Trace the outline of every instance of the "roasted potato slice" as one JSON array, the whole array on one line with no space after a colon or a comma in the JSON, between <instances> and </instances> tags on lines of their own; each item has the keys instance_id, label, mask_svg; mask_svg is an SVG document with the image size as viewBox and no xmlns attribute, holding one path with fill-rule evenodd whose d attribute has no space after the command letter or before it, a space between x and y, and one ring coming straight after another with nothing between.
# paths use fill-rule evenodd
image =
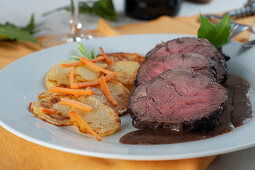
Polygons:
<instances>
[{"instance_id":1,"label":"roasted potato slice","mask_svg":"<svg viewBox=\"0 0 255 170\"><path fill-rule=\"evenodd\" d=\"M107 136L112 134L116 132L120 129L120 126L121 122L119 117L115 112L115 111L106 105L104 104L99 100L92 96L88 97L86 97L83 102L89 105L93 108L90 112L85 112L79 109L72 107L71 110L75 111L77 114L81 116L83 120L87 123L89 127L95 131L99 136ZM87 133L86 127L85 129L83 125L75 120L71 119L71 122L78 128L80 132L85 133Z\"/></svg>"},{"instance_id":2,"label":"roasted potato slice","mask_svg":"<svg viewBox=\"0 0 255 170\"><path fill-rule=\"evenodd\" d=\"M46 90L46 91L40 94L39 94L38 98L39 100L47 97L53 97L55 95L60 96L59 99L61 96L60 95L62 94L52 93L48 90ZM70 96L71 96L71 95L70 94Z\"/></svg>"},{"instance_id":3,"label":"roasted potato slice","mask_svg":"<svg viewBox=\"0 0 255 170\"><path fill-rule=\"evenodd\" d=\"M55 87L53 86L69 87L70 85L69 75L70 73L71 67L62 68L59 64L57 65L52 66L48 72L45 77L45 84L46 88Z\"/></svg>"},{"instance_id":4,"label":"roasted potato slice","mask_svg":"<svg viewBox=\"0 0 255 170\"><path fill-rule=\"evenodd\" d=\"M58 126L62 126L71 125L70 118L69 113L68 115L69 110L69 106L59 104L62 97L63 98L75 100L76 100L80 102L84 102L84 97L86 98L88 96L85 96L76 97L72 95L55 93L52 93L48 90L39 95L38 98L39 100L35 102L31 102L29 108L32 113L39 118L50 123ZM58 110L56 113L48 115L44 113L39 109L40 107L47 108L54 108Z\"/></svg>"},{"instance_id":5,"label":"roasted potato slice","mask_svg":"<svg viewBox=\"0 0 255 170\"><path fill-rule=\"evenodd\" d=\"M50 123L54 125L60 126L64 126L71 125L70 118L69 113L68 115L69 110L69 106L61 105L60 102L61 98L76 99L74 96L70 95L63 95L52 93L51 93L48 91L45 92L39 95L39 101L33 102L30 103L29 108L32 113L39 118ZM47 108L54 108L58 110L57 112L53 114L48 114L50 115L43 113L40 109L40 107Z\"/></svg>"},{"instance_id":6,"label":"roasted potato slice","mask_svg":"<svg viewBox=\"0 0 255 170\"><path fill-rule=\"evenodd\" d=\"M134 82L136 78L137 72L140 66L141 65L137 62L133 61L118 61L108 66L108 69L114 72L115 72L121 73L121 76L115 78L115 80L117 80L123 84L123 85L129 89L132 89L134 86Z\"/></svg>"},{"instance_id":7,"label":"roasted potato slice","mask_svg":"<svg viewBox=\"0 0 255 170\"><path fill-rule=\"evenodd\" d=\"M145 61L145 57L140 55L136 53L107 53L106 55L113 61L115 62L120 61L134 61L140 64L144 62Z\"/></svg>"},{"instance_id":8,"label":"roasted potato slice","mask_svg":"<svg viewBox=\"0 0 255 170\"><path fill-rule=\"evenodd\" d=\"M78 82L88 81L92 81L96 79L98 79L99 73L99 72L92 69L88 66L84 65L83 66L79 66L75 68L75 81ZM96 63L96 65L102 68L106 68L107 66L107 64L103 63Z\"/></svg>"},{"instance_id":9,"label":"roasted potato slice","mask_svg":"<svg viewBox=\"0 0 255 170\"><path fill-rule=\"evenodd\" d=\"M54 65L49 71L45 77L45 84L46 88L48 88L56 86L65 87L69 87L70 85L70 79L69 75L70 73L71 67L61 67L59 63L58 65ZM75 73L74 80L75 82L90 81L97 79L98 77L99 72L95 71L87 66L83 65L81 66L75 67ZM98 67L105 68L107 67L107 64L103 63L96 63ZM69 63L76 62L78 61L66 61L62 63Z\"/></svg>"},{"instance_id":10,"label":"roasted potato slice","mask_svg":"<svg viewBox=\"0 0 255 170\"><path fill-rule=\"evenodd\" d=\"M95 92L94 93L93 97L97 98L98 99L105 104L115 110L118 115L120 116L126 113L127 111L127 105L129 101L130 95L129 90L119 82L112 80L114 81L107 82L108 87L111 94L116 101L118 105L116 107L109 102L105 97L101 90L100 86L90 87L86 88Z\"/></svg>"},{"instance_id":11,"label":"roasted potato slice","mask_svg":"<svg viewBox=\"0 0 255 170\"><path fill-rule=\"evenodd\" d=\"M76 97L72 95L52 93L48 91L46 91L39 95L39 101L35 102L31 102L29 108L32 113L39 118L50 123L54 125L61 126L65 126L74 124L77 125L81 132L86 132L84 128L79 123L74 121L75 120L70 120L69 111L70 111L70 107L66 105L61 105L60 102L61 98L65 98L75 100L84 103L93 107L92 111L88 112L83 111L72 107L71 109L78 113L91 128L101 136L105 136L110 135L114 133L120 129L120 119L114 110L106 105L96 98L91 96L90 97L86 96L82 96ZM54 108L58 110L55 114L46 114L41 111L39 107L48 108Z\"/></svg>"}]
</instances>

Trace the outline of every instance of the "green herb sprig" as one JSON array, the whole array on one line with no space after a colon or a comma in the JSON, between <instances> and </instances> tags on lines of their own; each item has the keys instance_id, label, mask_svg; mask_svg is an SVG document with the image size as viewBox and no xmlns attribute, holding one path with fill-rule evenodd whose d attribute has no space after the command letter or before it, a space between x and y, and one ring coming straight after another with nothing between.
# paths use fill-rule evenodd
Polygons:
<instances>
[{"instance_id":1,"label":"green herb sprig","mask_svg":"<svg viewBox=\"0 0 255 170\"><path fill-rule=\"evenodd\" d=\"M31 35L34 33L35 25L34 20L34 16L33 13L28 24L24 27L19 27L15 25L8 22L4 24L0 24L0 40L11 40L26 41L30 41L34 43L38 43L37 40Z\"/></svg>"},{"instance_id":2,"label":"green herb sprig","mask_svg":"<svg viewBox=\"0 0 255 170\"><path fill-rule=\"evenodd\" d=\"M95 58L100 54L98 53L97 55L94 49L92 49L89 53L88 51L82 43L78 43L78 49L81 55L80 56L74 55L73 54L72 59L76 60L80 60L80 57L85 57L90 60L94 59Z\"/></svg>"},{"instance_id":3,"label":"green herb sprig","mask_svg":"<svg viewBox=\"0 0 255 170\"><path fill-rule=\"evenodd\" d=\"M211 42L218 50L220 48L229 41L229 37L231 28L231 22L230 18L228 14L224 16L222 20L215 25L211 24L208 18L204 17L201 13L200 16L200 27L198 31L198 38L204 38Z\"/></svg>"}]
</instances>

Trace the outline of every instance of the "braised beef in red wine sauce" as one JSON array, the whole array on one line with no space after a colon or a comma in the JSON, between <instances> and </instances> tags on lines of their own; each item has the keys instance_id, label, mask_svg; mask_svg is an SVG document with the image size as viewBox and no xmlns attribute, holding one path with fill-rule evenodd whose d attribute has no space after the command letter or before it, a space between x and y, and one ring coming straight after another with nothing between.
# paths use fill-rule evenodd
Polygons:
<instances>
[{"instance_id":1,"label":"braised beef in red wine sauce","mask_svg":"<svg viewBox=\"0 0 255 170\"><path fill-rule=\"evenodd\" d=\"M179 133L171 131L168 129L144 130L139 130L131 132L121 137L120 142L124 144L144 144L142 145L151 144L169 144L201 140L205 139L219 135L230 132L235 128L243 125L251 119L252 115L252 109L248 94L250 87L250 85L248 81L234 74L230 73L227 80L224 84L224 86L228 91L228 97L225 110L221 117L218 125L213 131L207 132L183 132Z\"/></svg>"}]
</instances>

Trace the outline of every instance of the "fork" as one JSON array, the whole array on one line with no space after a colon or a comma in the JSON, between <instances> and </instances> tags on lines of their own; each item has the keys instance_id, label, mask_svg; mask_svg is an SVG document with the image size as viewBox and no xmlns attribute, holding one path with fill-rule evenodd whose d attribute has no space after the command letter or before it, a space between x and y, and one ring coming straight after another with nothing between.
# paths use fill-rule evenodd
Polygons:
<instances>
[{"instance_id":1,"label":"fork","mask_svg":"<svg viewBox=\"0 0 255 170\"><path fill-rule=\"evenodd\" d=\"M253 30L252 26L248 25L245 25L232 22L231 25L231 30L230 34L229 41L242 32L246 30L250 30L253 33L255 33L254 28ZM242 46L244 48L250 48L255 46L255 40L252 40L246 43L243 43Z\"/></svg>"},{"instance_id":2,"label":"fork","mask_svg":"<svg viewBox=\"0 0 255 170\"><path fill-rule=\"evenodd\" d=\"M246 30L250 30L252 32L250 33L255 33L254 29L251 27L253 26L241 24L233 22L231 22L231 28L229 40L233 39L233 38L242 32Z\"/></svg>"}]
</instances>

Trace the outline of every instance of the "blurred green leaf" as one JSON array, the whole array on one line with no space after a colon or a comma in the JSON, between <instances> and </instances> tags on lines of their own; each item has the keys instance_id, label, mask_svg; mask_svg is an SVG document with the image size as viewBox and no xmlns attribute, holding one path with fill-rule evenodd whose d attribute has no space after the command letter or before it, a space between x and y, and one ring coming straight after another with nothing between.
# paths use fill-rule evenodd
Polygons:
<instances>
[{"instance_id":1,"label":"blurred green leaf","mask_svg":"<svg viewBox=\"0 0 255 170\"><path fill-rule=\"evenodd\" d=\"M30 20L30 22L24 27L22 29L30 33L31 34L35 33L34 32L35 26L34 18L34 14L32 14Z\"/></svg>"},{"instance_id":2,"label":"blurred green leaf","mask_svg":"<svg viewBox=\"0 0 255 170\"><path fill-rule=\"evenodd\" d=\"M0 40L11 40L26 41L30 41L34 43L37 43L37 41L32 35L34 32L35 25L34 22L34 16L33 13L30 19L30 22L24 27L19 27L11 23L7 22L4 24L0 24Z\"/></svg>"},{"instance_id":3,"label":"blurred green leaf","mask_svg":"<svg viewBox=\"0 0 255 170\"><path fill-rule=\"evenodd\" d=\"M30 41L34 43L37 43L37 40L28 32L20 28L11 26L7 25L9 26L0 26L0 37L4 37L3 40L13 40L26 41Z\"/></svg>"},{"instance_id":4,"label":"blurred green leaf","mask_svg":"<svg viewBox=\"0 0 255 170\"><path fill-rule=\"evenodd\" d=\"M92 12L93 10L95 14L100 16L109 20L113 20L116 19L117 15L116 11L115 10L113 5L112 0L98 0L100 1L96 1L92 7Z\"/></svg>"}]
</instances>

